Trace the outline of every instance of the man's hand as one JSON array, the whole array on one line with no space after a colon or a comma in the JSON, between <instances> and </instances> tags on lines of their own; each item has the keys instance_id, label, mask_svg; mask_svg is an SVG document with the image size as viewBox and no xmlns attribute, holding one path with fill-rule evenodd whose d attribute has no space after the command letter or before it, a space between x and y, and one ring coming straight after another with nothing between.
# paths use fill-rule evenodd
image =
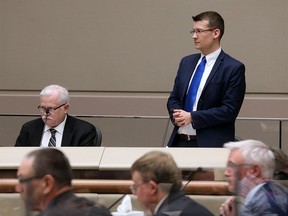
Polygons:
<instances>
[{"instance_id":1,"label":"man's hand","mask_svg":"<svg viewBox=\"0 0 288 216\"><path fill-rule=\"evenodd\" d=\"M180 109L174 109L173 116L174 121L177 126L182 127L188 125L192 123L192 120L191 113Z\"/></svg>"},{"instance_id":2,"label":"man's hand","mask_svg":"<svg viewBox=\"0 0 288 216\"><path fill-rule=\"evenodd\" d=\"M231 197L229 198L221 205L219 209L220 211L220 215L223 216L235 216L235 197Z\"/></svg>"}]
</instances>

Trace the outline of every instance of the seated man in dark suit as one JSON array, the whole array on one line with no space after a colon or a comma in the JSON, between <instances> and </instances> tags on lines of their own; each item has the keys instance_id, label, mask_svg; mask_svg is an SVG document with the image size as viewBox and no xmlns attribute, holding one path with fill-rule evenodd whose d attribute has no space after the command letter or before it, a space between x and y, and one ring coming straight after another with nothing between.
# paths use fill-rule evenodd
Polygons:
<instances>
[{"instance_id":1,"label":"seated man in dark suit","mask_svg":"<svg viewBox=\"0 0 288 216\"><path fill-rule=\"evenodd\" d=\"M83 197L76 196L72 190L71 181L72 183L72 170L69 162L66 156L59 150L55 148L42 148L28 153L21 163L17 172L17 176L19 182L16 186L16 191L20 193L20 195L23 200L28 211L40 211L42 216L95 216L111 216L109 210L102 206L94 202Z\"/></svg>"},{"instance_id":2,"label":"seated man in dark suit","mask_svg":"<svg viewBox=\"0 0 288 216\"><path fill-rule=\"evenodd\" d=\"M132 179L134 183L131 187L132 193L136 195L143 208L149 212L148 215L163 216L167 215L188 216L212 216L213 214L203 206L186 196L182 190L181 192L182 184L182 176L181 171L177 166L172 156L169 154L159 151L153 151L147 153L134 162L131 168Z\"/></svg>"},{"instance_id":3,"label":"seated man in dark suit","mask_svg":"<svg viewBox=\"0 0 288 216\"><path fill-rule=\"evenodd\" d=\"M24 124L16 141L15 146L36 146L47 147L76 146L95 146L96 140L96 128L91 124L87 122L68 115L69 105L69 93L64 87L57 85L49 85L42 90L40 94L40 104L38 108L41 114L41 118L30 121Z\"/></svg>"}]
</instances>

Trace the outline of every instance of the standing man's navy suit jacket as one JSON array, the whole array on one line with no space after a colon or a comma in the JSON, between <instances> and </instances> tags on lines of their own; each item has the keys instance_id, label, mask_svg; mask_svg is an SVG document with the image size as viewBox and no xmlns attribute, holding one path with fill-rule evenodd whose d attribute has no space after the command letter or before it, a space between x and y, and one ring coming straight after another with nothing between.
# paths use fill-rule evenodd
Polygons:
<instances>
[{"instance_id":1,"label":"standing man's navy suit jacket","mask_svg":"<svg viewBox=\"0 0 288 216\"><path fill-rule=\"evenodd\" d=\"M196 129L196 134L197 142L199 147L222 147L225 142L234 141L235 137L235 121L243 102L246 88L245 77L245 66L243 64L222 51L221 51L207 80L197 105L197 111L191 111L193 129ZM172 109L183 109L187 90L192 74L201 55L199 54L194 54L185 57L181 60L175 81L174 86L167 103L167 107L172 121L173 123L172 113ZM174 141L178 128L176 124L169 141L168 146L173 147L173 139Z\"/></svg>"},{"instance_id":2,"label":"standing man's navy suit jacket","mask_svg":"<svg viewBox=\"0 0 288 216\"><path fill-rule=\"evenodd\" d=\"M67 117L63 133L62 141L61 146L95 146L95 142L96 132L95 126L87 122L68 115ZM22 127L20 133L16 141L15 146L40 146L41 144L42 136L44 128L44 124L43 119L39 118L25 123Z\"/></svg>"}]
</instances>

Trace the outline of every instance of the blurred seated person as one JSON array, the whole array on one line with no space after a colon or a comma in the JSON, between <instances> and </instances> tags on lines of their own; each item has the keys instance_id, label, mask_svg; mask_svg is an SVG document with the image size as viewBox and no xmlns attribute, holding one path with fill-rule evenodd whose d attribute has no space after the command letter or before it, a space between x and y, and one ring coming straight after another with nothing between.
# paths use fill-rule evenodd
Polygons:
<instances>
[{"instance_id":1,"label":"blurred seated person","mask_svg":"<svg viewBox=\"0 0 288 216\"><path fill-rule=\"evenodd\" d=\"M274 154L276 166L275 165L275 170L274 174L273 179L278 180L288 180L288 156L280 149L275 149L271 148L271 150Z\"/></svg>"},{"instance_id":2,"label":"blurred seated person","mask_svg":"<svg viewBox=\"0 0 288 216\"><path fill-rule=\"evenodd\" d=\"M132 179L134 183L131 187L132 193L136 195L138 200L144 209L147 211L148 215L163 216L169 215L186 216L212 216L213 214L204 207L185 195L183 191L181 191L182 185L182 175L181 171L177 166L172 156L169 154L159 151L153 151L145 154L133 163L131 170Z\"/></svg>"},{"instance_id":3,"label":"blurred seated person","mask_svg":"<svg viewBox=\"0 0 288 216\"><path fill-rule=\"evenodd\" d=\"M28 211L37 211L41 212L40 216L85 216L111 216L109 210L98 204L83 197L77 197L72 190L71 182L72 180L72 170L69 162L66 156L61 151L56 148L41 148L27 154L22 161L17 171L18 183L15 188L17 192L19 192L22 200L23 200Z\"/></svg>"},{"instance_id":4,"label":"blurred seated person","mask_svg":"<svg viewBox=\"0 0 288 216\"><path fill-rule=\"evenodd\" d=\"M254 140L243 140L245 141L231 142L227 143L223 146L231 150L228 160L227 167L225 171L225 175L228 181L228 188L230 191L235 193L236 197L232 197L220 206L220 214L223 216L237 216L235 215L245 216L284 215L288 215L288 188L272 180L275 169L275 157L270 148L260 141Z\"/></svg>"},{"instance_id":5,"label":"blurred seated person","mask_svg":"<svg viewBox=\"0 0 288 216\"><path fill-rule=\"evenodd\" d=\"M64 87L57 85L49 85L42 90L40 94L40 104L38 108L41 114L41 118L30 121L24 124L16 141L15 146L33 146L50 147L73 146L95 146L96 138L96 130L94 126L87 122L68 115L69 105L69 93Z\"/></svg>"}]
</instances>

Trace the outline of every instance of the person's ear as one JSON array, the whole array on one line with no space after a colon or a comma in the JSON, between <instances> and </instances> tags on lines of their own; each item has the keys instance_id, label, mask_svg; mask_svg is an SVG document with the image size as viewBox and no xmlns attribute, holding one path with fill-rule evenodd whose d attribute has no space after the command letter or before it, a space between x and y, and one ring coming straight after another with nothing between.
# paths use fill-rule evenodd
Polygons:
<instances>
[{"instance_id":1,"label":"person's ear","mask_svg":"<svg viewBox=\"0 0 288 216\"><path fill-rule=\"evenodd\" d=\"M259 165L253 165L249 171L252 175L257 177L261 176L261 169Z\"/></svg>"},{"instance_id":2,"label":"person's ear","mask_svg":"<svg viewBox=\"0 0 288 216\"><path fill-rule=\"evenodd\" d=\"M151 180L147 183L149 183L149 185L151 193L152 194L154 195L158 193L158 185L155 181Z\"/></svg>"},{"instance_id":3,"label":"person's ear","mask_svg":"<svg viewBox=\"0 0 288 216\"><path fill-rule=\"evenodd\" d=\"M220 29L215 29L214 28L213 33L214 38L220 38L220 33L221 35Z\"/></svg>"},{"instance_id":4,"label":"person's ear","mask_svg":"<svg viewBox=\"0 0 288 216\"><path fill-rule=\"evenodd\" d=\"M67 114L70 106L68 102L64 107L64 110Z\"/></svg>"},{"instance_id":5,"label":"person's ear","mask_svg":"<svg viewBox=\"0 0 288 216\"><path fill-rule=\"evenodd\" d=\"M55 185L55 180L53 176L48 174L44 176L43 179L42 187L44 188L43 191L44 194L48 194L54 189Z\"/></svg>"}]
</instances>

